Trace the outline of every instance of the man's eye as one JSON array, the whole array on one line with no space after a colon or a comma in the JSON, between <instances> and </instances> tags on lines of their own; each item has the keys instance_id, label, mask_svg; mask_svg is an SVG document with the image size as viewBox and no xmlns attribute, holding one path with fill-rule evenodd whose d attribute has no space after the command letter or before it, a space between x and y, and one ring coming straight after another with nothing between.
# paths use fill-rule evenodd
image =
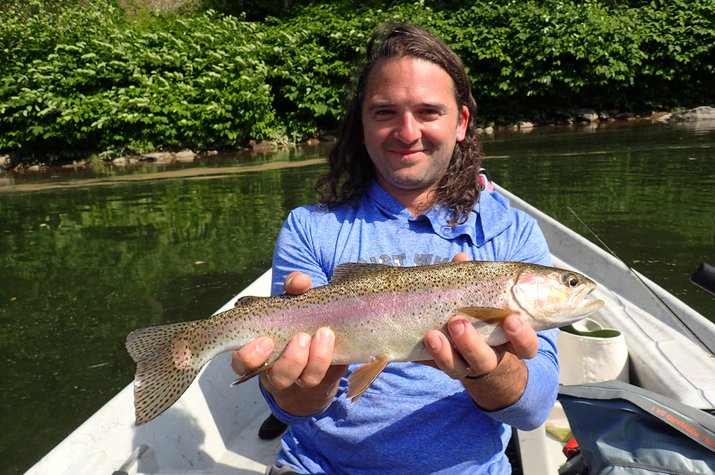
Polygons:
<instances>
[{"instance_id":1,"label":"man's eye","mask_svg":"<svg viewBox=\"0 0 715 475\"><path fill-rule=\"evenodd\" d=\"M435 109L428 109L421 112L421 115L425 118L429 120L433 120L439 118L441 115L440 111Z\"/></svg>"},{"instance_id":2,"label":"man's eye","mask_svg":"<svg viewBox=\"0 0 715 475\"><path fill-rule=\"evenodd\" d=\"M374 117L380 119L385 119L390 118L394 116L394 112L390 110L375 110L373 114Z\"/></svg>"}]
</instances>

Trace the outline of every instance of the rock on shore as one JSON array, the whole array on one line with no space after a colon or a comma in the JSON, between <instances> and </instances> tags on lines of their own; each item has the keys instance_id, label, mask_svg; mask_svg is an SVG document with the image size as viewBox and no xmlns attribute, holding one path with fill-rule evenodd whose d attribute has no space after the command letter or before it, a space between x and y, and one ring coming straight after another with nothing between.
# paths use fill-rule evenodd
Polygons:
<instances>
[{"instance_id":1,"label":"rock on shore","mask_svg":"<svg viewBox=\"0 0 715 475\"><path fill-rule=\"evenodd\" d=\"M715 120L715 108L708 106L702 106L680 112L673 113L670 119L671 122L691 122L708 120Z\"/></svg>"}]
</instances>

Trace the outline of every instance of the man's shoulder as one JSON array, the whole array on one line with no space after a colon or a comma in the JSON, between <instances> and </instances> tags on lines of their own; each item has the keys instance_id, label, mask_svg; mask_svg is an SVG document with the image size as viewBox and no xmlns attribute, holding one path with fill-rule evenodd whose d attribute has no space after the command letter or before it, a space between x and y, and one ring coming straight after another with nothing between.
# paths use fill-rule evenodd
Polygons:
<instances>
[{"instance_id":1,"label":"man's shoulder","mask_svg":"<svg viewBox=\"0 0 715 475\"><path fill-rule=\"evenodd\" d=\"M320 232L320 234L330 233L332 231L336 231L341 227L347 224L349 225L355 223L364 212L360 212L360 207L353 204L347 204L338 206L306 205L297 207L291 211L286 221L286 225L293 228L305 230L307 232Z\"/></svg>"},{"instance_id":2,"label":"man's shoulder","mask_svg":"<svg viewBox=\"0 0 715 475\"><path fill-rule=\"evenodd\" d=\"M523 223L528 222L534 222L535 218L526 212L520 209L511 206L509 199L498 191L494 190L492 191L482 192L480 200L480 211L488 211L490 215L504 217L512 221L515 221Z\"/></svg>"},{"instance_id":3,"label":"man's shoulder","mask_svg":"<svg viewBox=\"0 0 715 475\"><path fill-rule=\"evenodd\" d=\"M543 253L541 248L545 246L542 234L535 218L520 209L511 206L508 198L497 191L484 192L479 208L480 222L483 234L482 239L484 244L491 242L494 246L503 247L505 254L499 254L502 261L507 256L509 260L528 259L529 255L514 254L516 248L520 249L519 253L525 249L534 249L540 257Z\"/></svg>"},{"instance_id":4,"label":"man's shoulder","mask_svg":"<svg viewBox=\"0 0 715 475\"><path fill-rule=\"evenodd\" d=\"M351 202L335 206L330 206L317 204L300 206L295 208L290 212L290 216L301 219L314 221L339 220L346 217L355 216L358 212L360 207L358 203Z\"/></svg>"}]
</instances>

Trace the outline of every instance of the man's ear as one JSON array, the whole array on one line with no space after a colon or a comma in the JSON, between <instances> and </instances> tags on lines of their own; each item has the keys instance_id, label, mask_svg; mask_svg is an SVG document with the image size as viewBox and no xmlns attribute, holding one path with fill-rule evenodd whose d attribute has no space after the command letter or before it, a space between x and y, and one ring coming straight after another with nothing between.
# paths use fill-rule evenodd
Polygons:
<instances>
[{"instance_id":1,"label":"man's ear","mask_svg":"<svg viewBox=\"0 0 715 475\"><path fill-rule=\"evenodd\" d=\"M460 112L458 120L457 128L456 141L460 142L465 139L467 127L469 122L469 110L466 105L463 105Z\"/></svg>"}]
</instances>

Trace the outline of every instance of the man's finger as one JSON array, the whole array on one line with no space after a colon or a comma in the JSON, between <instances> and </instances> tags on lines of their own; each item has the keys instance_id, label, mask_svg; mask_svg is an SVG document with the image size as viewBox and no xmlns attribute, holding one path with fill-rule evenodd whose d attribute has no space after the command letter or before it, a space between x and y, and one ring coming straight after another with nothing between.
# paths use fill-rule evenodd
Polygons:
<instances>
[{"instance_id":1,"label":"man's finger","mask_svg":"<svg viewBox=\"0 0 715 475\"><path fill-rule=\"evenodd\" d=\"M289 273L284 282L284 291L288 294L295 295L302 294L312 288L312 280L307 274L296 271Z\"/></svg>"},{"instance_id":2,"label":"man's finger","mask_svg":"<svg viewBox=\"0 0 715 475\"><path fill-rule=\"evenodd\" d=\"M522 319L516 315L510 315L503 322L503 329L512 347L514 354L521 359L530 359L536 357L538 350L538 338L534 329L530 326L524 323Z\"/></svg>"},{"instance_id":3,"label":"man's finger","mask_svg":"<svg viewBox=\"0 0 715 475\"><path fill-rule=\"evenodd\" d=\"M333 331L328 327L319 328L312 340L310 350L308 361L300 376L301 386L308 388L317 386L323 381L330 366L334 348L335 338Z\"/></svg>"},{"instance_id":4,"label":"man's finger","mask_svg":"<svg viewBox=\"0 0 715 475\"><path fill-rule=\"evenodd\" d=\"M471 259L468 254L464 252L460 252L455 255L452 260L454 262L463 262L470 261Z\"/></svg>"},{"instance_id":5,"label":"man's finger","mask_svg":"<svg viewBox=\"0 0 715 475\"><path fill-rule=\"evenodd\" d=\"M296 333L291 339L282 355L275 362L271 368L266 372L271 384L279 389L285 389L296 383L307 364L308 360L311 342L311 336L305 333Z\"/></svg>"},{"instance_id":6,"label":"man's finger","mask_svg":"<svg viewBox=\"0 0 715 475\"><path fill-rule=\"evenodd\" d=\"M233 353L231 364L233 370L240 375L244 375L248 372L263 366L273 351L274 347L274 343L272 339L267 337L262 337L254 340Z\"/></svg>"},{"instance_id":7,"label":"man's finger","mask_svg":"<svg viewBox=\"0 0 715 475\"><path fill-rule=\"evenodd\" d=\"M465 373L458 376L463 377L466 375L473 376L484 374L490 372L495 368L499 361L498 355L494 349L489 346L469 322L465 319L461 317L454 317L448 323L448 330L456 349L466 364Z\"/></svg>"},{"instance_id":8,"label":"man's finger","mask_svg":"<svg viewBox=\"0 0 715 475\"><path fill-rule=\"evenodd\" d=\"M427 364L438 368L454 379L458 379L464 375L467 370L467 366L459 353L453 350L449 340L441 331L435 330L431 330L425 335L424 342L434 358L433 362Z\"/></svg>"}]
</instances>

